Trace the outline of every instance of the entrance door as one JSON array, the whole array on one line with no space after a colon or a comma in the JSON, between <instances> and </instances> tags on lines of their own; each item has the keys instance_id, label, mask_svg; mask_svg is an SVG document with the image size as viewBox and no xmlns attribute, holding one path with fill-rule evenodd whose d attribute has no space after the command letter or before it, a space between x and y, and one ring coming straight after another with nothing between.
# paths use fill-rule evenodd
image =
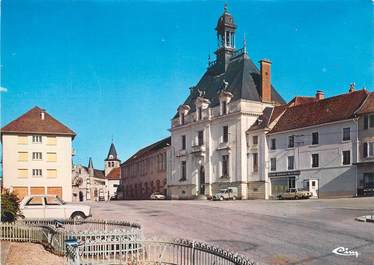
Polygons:
<instances>
[{"instance_id":1,"label":"entrance door","mask_svg":"<svg viewBox=\"0 0 374 265\"><path fill-rule=\"evenodd\" d=\"M199 172L199 193L202 195L206 194L205 193L205 171L203 166L201 166Z\"/></svg>"},{"instance_id":2,"label":"entrance door","mask_svg":"<svg viewBox=\"0 0 374 265\"><path fill-rule=\"evenodd\" d=\"M319 186L318 184L318 180L314 179L310 179L312 180L309 180L309 190L312 194L312 197L317 198L318 198L318 190Z\"/></svg>"}]
</instances>

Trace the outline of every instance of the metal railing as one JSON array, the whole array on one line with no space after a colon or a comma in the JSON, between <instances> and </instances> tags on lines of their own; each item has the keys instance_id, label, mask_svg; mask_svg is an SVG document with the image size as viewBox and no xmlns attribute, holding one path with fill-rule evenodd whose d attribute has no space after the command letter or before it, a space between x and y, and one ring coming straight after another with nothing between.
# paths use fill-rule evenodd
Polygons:
<instances>
[{"instance_id":1,"label":"metal railing","mask_svg":"<svg viewBox=\"0 0 374 265\"><path fill-rule=\"evenodd\" d=\"M0 240L21 241L39 243L48 247L47 249L56 254L67 256L69 265L78 265L121 264L126 265L155 264L208 265L251 265L255 263L247 258L227 250L201 242L180 239L172 241L155 239L145 240L140 225L124 222L114 222L95 220L86 220L78 222L74 222L70 220L57 221L37 219L39 220L25 220L14 223L0 223L1 233ZM88 230L84 229L92 228Z\"/></svg>"}]
</instances>

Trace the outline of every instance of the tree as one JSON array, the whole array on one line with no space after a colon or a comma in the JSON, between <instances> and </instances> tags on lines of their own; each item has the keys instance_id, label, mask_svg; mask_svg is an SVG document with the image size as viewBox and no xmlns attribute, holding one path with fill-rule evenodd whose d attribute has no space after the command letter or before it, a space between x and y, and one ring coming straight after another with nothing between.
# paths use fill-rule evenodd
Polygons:
<instances>
[{"instance_id":1,"label":"tree","mask_svg":"<svg viewBox=\"0 0 374 265\"><path fill-rule=\"evenodd\" d=\"M4 189L1 195L1 221L4 222L14 222L17 218L18 214L20 214L20 209L19 207L20 201L16 194L14 192L10 192L8 189Z\"/></svg>"}]
</instances>

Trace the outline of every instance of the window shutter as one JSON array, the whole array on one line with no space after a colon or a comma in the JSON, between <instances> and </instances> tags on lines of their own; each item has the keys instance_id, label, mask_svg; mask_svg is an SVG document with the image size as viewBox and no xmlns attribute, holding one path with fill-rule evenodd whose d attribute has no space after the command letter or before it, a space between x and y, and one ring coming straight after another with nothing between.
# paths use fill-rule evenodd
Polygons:
<instances>
[{"instance_id":1,"label":"window shutter","mask_svg":"<svg viewBox=\"0 0 374 265\"><path fill-rule=\"evenodd\" d=\"M368 143L364 143L363 146L363 156L365 159L368 155Z\"/></svg>"}]
</instances>

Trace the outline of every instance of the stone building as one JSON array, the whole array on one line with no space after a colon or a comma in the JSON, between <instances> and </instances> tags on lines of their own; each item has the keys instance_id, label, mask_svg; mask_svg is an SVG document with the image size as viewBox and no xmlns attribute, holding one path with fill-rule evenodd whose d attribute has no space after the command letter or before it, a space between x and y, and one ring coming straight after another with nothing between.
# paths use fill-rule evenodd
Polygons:
<instances>
[{"instance_id":1,"label":"stone building","mask_svg":"<svg viewBox=\"0 0 374 265\"><path fill-rule=\"evenodd\" d=\"M27 195L36 194L56 194L66 201L72 201L72 154L73 156L72 141L76 134L70 129L54 118L44 110L36 106L1 129L2 142L3 166L2 170L3 174L3 186L13 191L21 198Z\"/></svg>"},{"instance_id":2,"label":"stone building","mask_svg":"<svg viewBox=\"0 0 374 265\"><path fill-rule=\"evenodd\" d=\"M171 127L171 167L168 176L168 195L172 198L193 198L200 195L210 196L219 189L231 186L237 187L242 198L248 198L248 188L251 184L247 171L246 131L262 113L265 108L286 103L271 84L271 62L265 59L260 61L260 70L253 62L247 53L245 43L243 49L235 49L235 36L237 27L232 16L225 7L223 15L219 17L216 28L218 43L218 48L215 52L217 59L213 62L209 62L208 68L196 86L190 89L190 94L185 101L178 107L177 114L173 117Z\"/></svg>"},{"instance_id":3,"label":"stone building","mask_svg":"<svg viewBox=\"0 0 374 265\"><path fill-rule=\"evenodd\" d=\"M121 164L121 188L124 192L124 199L128 200L149 199L152 193L157 192L166 195L166 178L168 166L171 138L168 137L150 145L140 150L127 160Z\"/></svg>"},{"instance_id":4,"label":"stone building","mask_svg":"<svg viewBox=\"0 0 374 265\"><path fill-rule=\"evenodd\" d=\"M88 166L84 166L79 164L74 166L73 171L73 197L74 201L84 201L88 200L95 201L108 200L117 196L117 190L119 186L121 174L120 169L120 162L114 145L112 142L107 156L104 162L104 170L95 169L91 157L89 160Z\"/></svg>"}]
</instances>

